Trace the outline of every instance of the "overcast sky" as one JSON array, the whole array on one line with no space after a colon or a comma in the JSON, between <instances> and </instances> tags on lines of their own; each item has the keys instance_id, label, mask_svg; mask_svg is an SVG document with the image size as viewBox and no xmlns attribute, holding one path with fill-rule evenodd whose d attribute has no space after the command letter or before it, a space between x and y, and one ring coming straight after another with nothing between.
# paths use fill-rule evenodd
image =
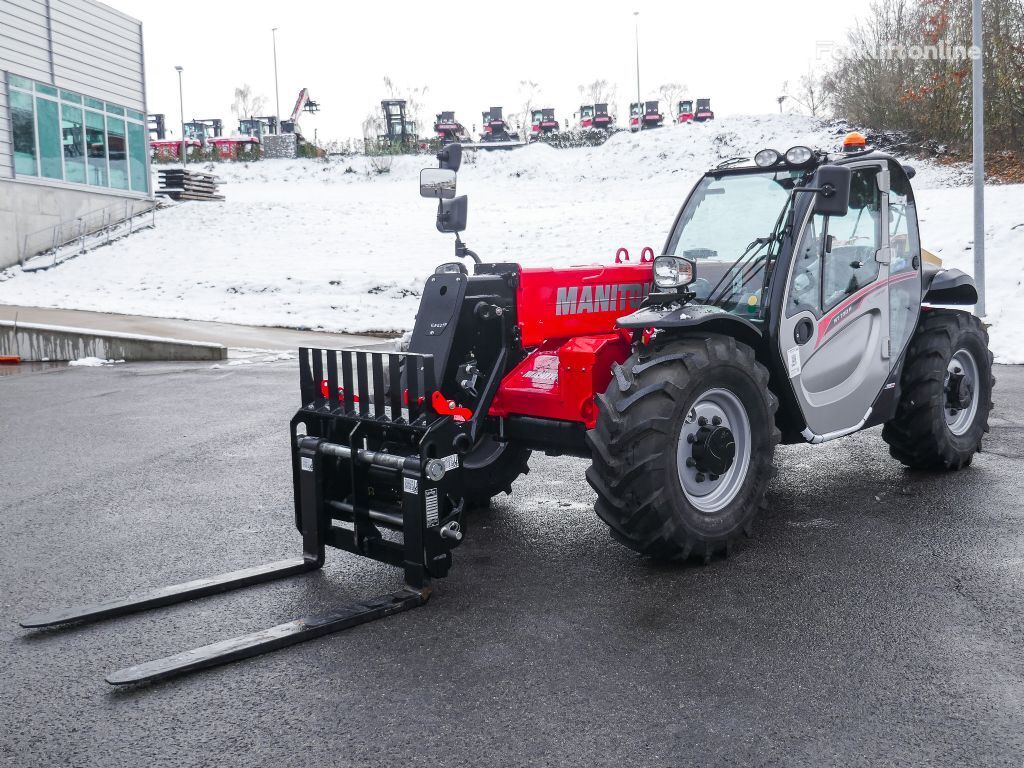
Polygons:
<instances>
[{"instance_id":1,"label":"overcast sky","mask_svg":"<svg viewBox=\"0 0 1024 768\"><path fill-rule=\"evenodd\" d=\"M222 117L233 129L237 123L230 111L234 88L246 82L267 99L267 114L274 114L274 75L271 28L277 26L280 111L287 117L301 88L306 86L323 111L300 120L302 133L322 141L359 136L363 119L387 94L382 80L386 75L401 87L427 87L422 118L429 122L441 109L454 109L464 125L480 127L481 113L490 106L504 105L507 115L522 106L521 80L539 82L544 106L554 106L559 119L570 118L580 103L578 85L605 78L616 86L620 124L636 91L633 11L639 10L640 76L643 99L657 97L658 86L669 81L685 83L690 97L710 97L717 114L773 112L783 81L794 81L817 61L818 41L842 41L862 5L804 0L770 3L747 0L674 1L634 0L625 3L511 2L480 0L458 4L393 0L385 2L250 0L246 2L172 3L149 0L107 0L109 4L144 22L149 112L166 112L169 125L179 123L177 64L183 65L186 119Z\"/></svg>"}]
</instances>

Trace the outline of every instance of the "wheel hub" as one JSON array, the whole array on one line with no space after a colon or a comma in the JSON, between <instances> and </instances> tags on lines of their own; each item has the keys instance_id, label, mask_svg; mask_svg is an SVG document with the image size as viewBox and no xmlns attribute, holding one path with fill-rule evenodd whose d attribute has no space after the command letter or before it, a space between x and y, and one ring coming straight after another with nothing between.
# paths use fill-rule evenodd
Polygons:
<instances>
[{"instance_id":1,"label":"wheel hub","mask_svg":"<svg viewBox=\"0 0 1024 768\"><path fill-rule=\"evenodd\" d=\"M946 388L946 396L948 407L955 412L969 407L973 399L973 390L969 379L960 368L957 368L950 373L948 382Z\"/></svg>"},{"instance_id":2,"label":"wheel hub","mask_svg":"<svg viewBox=\"0 0 1024 768\"><path fill-rule=\"evenodd\" d=\"M736 447L735 437L732 432L727 426L713 425L703 425L693 436L691 452L695 467L699 472L711 475L723 475L732 465L735 457Z\"/></svg>"}]
</instances>

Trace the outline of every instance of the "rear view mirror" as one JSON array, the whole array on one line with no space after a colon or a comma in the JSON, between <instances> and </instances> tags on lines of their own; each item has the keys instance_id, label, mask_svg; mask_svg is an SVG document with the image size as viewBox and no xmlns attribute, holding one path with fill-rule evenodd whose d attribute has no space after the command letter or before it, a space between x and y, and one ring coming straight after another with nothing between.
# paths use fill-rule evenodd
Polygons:
<instances>
[{"instance_id":1,"label":"rear view mirror","mask_svg":"<svg viewBox=\"0 0 1024 768\"><path fill-rule=\"evenodd\" d=\"M852 175L849 167L836 165L824 165L818 168L813 185L816 189L814 207L814 213L831 216L845 216L848 212L850 196Z\"/></svg>"},{"instance_id":2,"label":"rear view mirror","mask_svg":"<svg viewBox=\"0 0 1024 768\"><path fill-rule=\"evenodd\" d=\"M450 199L455 197L456 191L456 171L440 168L427 168L420 171L420 193L423 198Z\"/></svg>"},{"instance_id":3,"label":"rear view mirror","mask_svg":"<svg viewBox=\"0 0 1024 768\"><path fill-rule=\"evenodd\" d=\"M468 201L467 196L463 195L450 200L440 200L437 217L437 230L443 233L458 233L465 230L467 221L467 213Z\"/></svg>"},{"instance_id":4,"label":"rear view mirror","mask_svg":"<svg viewBox=\"0 0 1024 768\"><path fill-rule=\"evenodd\" d=\"M462 146L458 143L454 143L443 147L437 156L440 168L454 171L458 171L461 165L462 151Z\"/></svg>"}]
</instances>

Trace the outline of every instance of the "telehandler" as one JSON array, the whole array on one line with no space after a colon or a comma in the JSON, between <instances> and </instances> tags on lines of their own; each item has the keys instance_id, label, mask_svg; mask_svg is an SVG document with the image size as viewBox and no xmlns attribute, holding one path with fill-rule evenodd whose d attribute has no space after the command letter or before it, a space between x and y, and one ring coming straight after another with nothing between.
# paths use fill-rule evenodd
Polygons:
<instances>
[{"instance_id":1,"label":"telehandler","mask_svg":"<svg viewBox=\"0 0 1024 768\"><path fill-rule=\"evenodd\" d=\"M429 597L431 580L448 574L467 509L505 491L527 470L532 451L589 458L586 477L596 492L596 512L617 541L644 555L667 560L703 559L727 553L747 534L764 501L777 443L823 443L878 425L894 458L915 470L957 470L969 465L987 430L994 382L986 329L966 308L978 300L971 277L926 259L921 251L911 168L851 135L839 154L799 146L724 163L702 175L671 226L662 254L647 263L528 269L513 263L485 263L460 239L467 220L467 197L455 195L462 147L452 143L439 153L439 167L421 171L421 195L438 199L437 229L455 235L455 255L473 260L472 275L461 259L440 265L426 281L413 332L406 351L300 349L300 406L290 425L296 525L302 537L302 557L157 590L140 596L36 616L21 622L31 628L101 619L212 594L320 568L328 545L402 568L406 586L393 593L109 674L110 684L150 681L251 656L421 605Z\"/></svg>"}]
</instances>

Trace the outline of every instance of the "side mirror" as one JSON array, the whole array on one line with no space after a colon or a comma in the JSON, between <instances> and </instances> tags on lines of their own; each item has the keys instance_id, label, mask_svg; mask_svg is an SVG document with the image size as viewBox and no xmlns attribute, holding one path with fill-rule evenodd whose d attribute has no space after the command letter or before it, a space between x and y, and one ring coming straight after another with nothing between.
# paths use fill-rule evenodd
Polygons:
<instances>
[{"instance_id":1,"label":"side mirror","mask_svg":"<svg viewBox=\"0 0 1024 768\"><path fill-rule=\"evenodd\" d=\"M902 167L906 175L908 180L913 179L916 175L916 169L912 166L907 164L903 164Z\"/></svg>"},{"instance_id":2,"label":"side mirror","mask_svg":"<svg viewBox=\"0 0 1024 768\"><path fill-rule=\"evenodd\" d=\"M427 168L420 171L420 193L422 197L442 199L450 199L455 197L456 191L456 171L440 168Z\"/></svg>"},{"instance_id":3,"label":"side mirror","mask_svg":"<svg viewBox=\"0 0 1024 768\"><path fill-rule=\"evenodd\" d=\"M450 200L440 200L437 217L437 230L443 233L458 233L466 230L468 200L467 196L463 195Z\"/></svg>"},{"instance_id":4,"label":"side mirror","mask_svg":"<svg viewBox=\"0 0 1024 768\"><path fill-rule=\"evenodd\" d=\"M446 146L438 153L437 158L439 162L439 168L454 171L458 171L461 165L462 151L462 146L458 143L454 143Z\"/></svg>"},{"instance_id":5,"label":"side mirror","mask_svg":"<svg viewBox=\"0 0 1024 768\"><path fill-rule=\"evenodd\" d=\"M836 165L823 165L817 171L813 185L818 190L815 194L814 213L831 216L844 216L848 213L851 188L852 174L849 167Z\"/></svg>"}]
</instances>

